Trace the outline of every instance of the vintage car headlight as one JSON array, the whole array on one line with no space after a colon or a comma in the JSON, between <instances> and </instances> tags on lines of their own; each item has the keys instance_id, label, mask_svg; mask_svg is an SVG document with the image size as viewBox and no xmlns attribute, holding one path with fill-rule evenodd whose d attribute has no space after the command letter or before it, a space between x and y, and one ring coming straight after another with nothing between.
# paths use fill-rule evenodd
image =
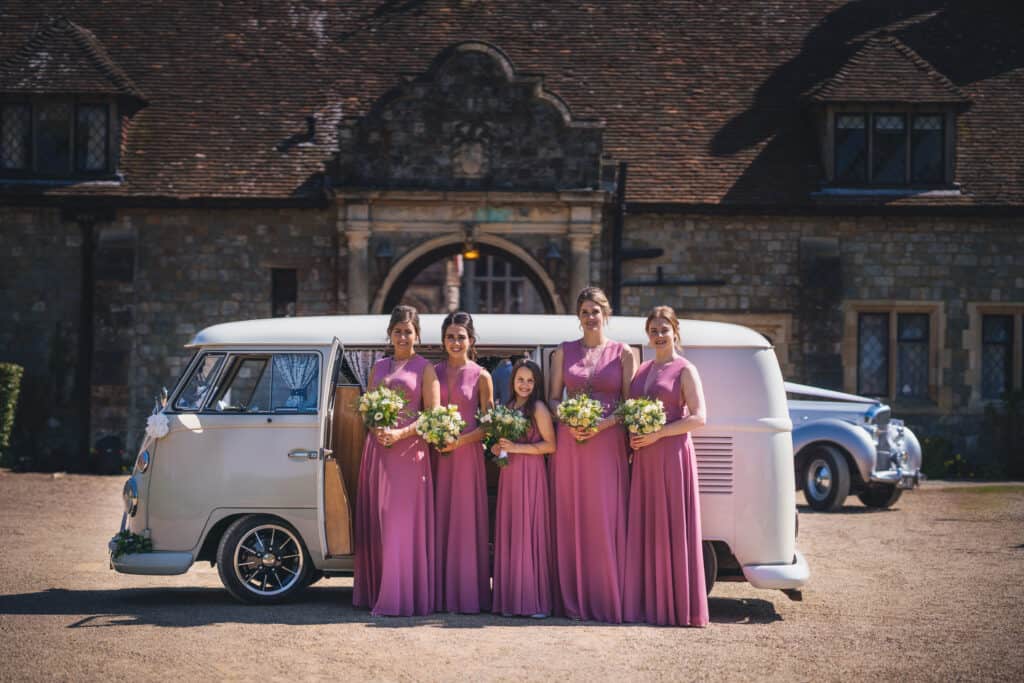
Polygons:
<instances>
[{"instance_id":1,"label":"vintage car headlight","mask_svg":"<svg viewBox=\"0 0 1024 683\"><path fill-rule=\"evenodd\" d=\"M125 510L128 516L134 516L138 508L138 488L133 476L126 481L123 491L124 504Z\"/></svg>"},{"instance_id":2,"label":"vintage car headlight","mask_svg":"<svg viewBox=\"0 0 1024 683\"><path fill-rule=\"evenodd\" d=\"M135 464L135 470L139 473L144 473L147 471L150 464L151 457L147 448L138 454Z\"/></svg>"}]
</instances>

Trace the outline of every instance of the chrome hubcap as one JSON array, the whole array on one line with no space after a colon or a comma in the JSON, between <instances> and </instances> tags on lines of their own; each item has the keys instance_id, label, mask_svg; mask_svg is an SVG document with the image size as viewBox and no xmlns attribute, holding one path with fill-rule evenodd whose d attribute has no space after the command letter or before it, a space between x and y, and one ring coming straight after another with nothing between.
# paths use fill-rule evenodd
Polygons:
<instances>
[{"instance_id":1,"label":"chrome hubcap","mask_svg":"<svg viewBox=\"0 0 1024 683\"><path fill-rule=\"evenodd\" d=\"M832 473L828 463L821 459L816 459L810 463L807 472L807 479L806 483L807 489L815 499L819 500L823 499L829 494L832 484Z\"/></svg>"},{"instance_id":2,"label":"chrome hubcap","mask_svg":"<svg viewBox=\"0 0 1024 683\"><path fill-rule=\"evenodd\" d=\"M302 573L304 564L303 555L298 539L287 529L279 525L269 524L253 528L241 538L234 552L234 570L237 578L247 590L262 596L271 596L283 593L294 587Z\"/></svg>"}]
</instances>

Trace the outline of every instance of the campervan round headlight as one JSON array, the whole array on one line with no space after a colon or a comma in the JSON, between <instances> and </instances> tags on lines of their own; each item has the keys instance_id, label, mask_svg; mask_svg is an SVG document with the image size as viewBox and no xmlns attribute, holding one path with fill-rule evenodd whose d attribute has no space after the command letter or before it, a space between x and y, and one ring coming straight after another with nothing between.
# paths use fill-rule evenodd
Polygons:
<instances>
[{"instance_id":1,"label":"campervan round headlight","mask_svg":"<svg viewBox=\"0 0 1024 683\"><path fill-rule=\"evenodd\" d=\"M138 489L134 477L128 479L124 487L123 492L125 511L128 516L134 516L138 507Z\"/></svg>"},{"instance_id":2,"label":"campervan round headlight","mask_svg":"<svg viewBox=\"0 0 1024 683\"><path fill-rule=\"evenodd\" d=\"M139 473L144 473L147 471L150 464L150 455L148 450L143 450L137 457L135 464L135 470Z\"/></svg>"}]
</instances>

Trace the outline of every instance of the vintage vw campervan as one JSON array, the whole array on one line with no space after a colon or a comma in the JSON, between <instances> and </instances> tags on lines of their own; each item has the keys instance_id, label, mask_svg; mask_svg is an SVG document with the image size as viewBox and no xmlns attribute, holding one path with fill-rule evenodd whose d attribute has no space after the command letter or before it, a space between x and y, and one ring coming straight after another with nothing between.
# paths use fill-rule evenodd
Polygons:
<instances>
[{"instance_id":1,"label":"vintage vw campervan","mask_svg":"<svg viewBox=\"0 0 1024 683\"><path fill-rule=\"evenodd\" d=\"M385 353L386 315L261 319L204 328L188 345L196 353L165 404L166 428L145 438L125 489L122 529L150 538L153 552L122 554L110 560L116 571L137 574L181 574L198 560L214 563L227 590L244 602L275 602L286 598L318 578L350 572L353 566L353 516L364 430L354 406L374 361ZM708 410L708 423L695 434L709 591L714 580L747 581L757 588L782 589L795 598L808 577L808 566L794 544L797 530L790 418L782 376L774 352L764 337L747 328L722 323L683 321L680 328L686 354L702 375ZM475 318L480 356L485 363L527 354L546 366L557 343L580 335L576 317L479 315ZM637 353L649 358L643 318L617 316L610 321L608 336L632 345ZM440 357L440 315L424 315L419 352L428 357Z\"/></svg>"}]
</instances>

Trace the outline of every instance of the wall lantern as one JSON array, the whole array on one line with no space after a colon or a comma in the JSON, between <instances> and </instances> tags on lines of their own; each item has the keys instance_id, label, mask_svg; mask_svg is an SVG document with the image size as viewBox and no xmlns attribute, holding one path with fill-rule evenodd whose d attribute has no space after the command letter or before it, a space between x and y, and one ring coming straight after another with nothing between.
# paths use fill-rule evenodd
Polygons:
<instances>
[{"instance_id":1,"label":"wall lantern","mask_svg":"<svg viewBox=\"0 0 1024 683\"><path fill-rule=\"evenodd\" d=\"M553 279L557 279L560 271L563 260L563 256L555 240L550 240L548 243L544 253L544 262L548 273Z\"/></svg>"},{"instance_id":2,"label":"wall lantern","mask_svg":"<svg viewBox=\"0 0 1024 683\"><path fill-rule=\"evenodd\" d=\"M467 224L465 232L465 235L462 252L462 257L466 260L476 260L480 258L480 252L473 239L474 228L471 224Z\"/></svg>"},{"instance_id":3,"label":"wall lantern","mask_svg":"<svg viewBox=\"0 0 1024 683\"><path fill-rule=\"evenodd\" d=\"M378 274L382 276L388 272L394 257L393 249L389 239L382 239L377 244L374 254L378 270Z\"/></svg>"}]
</instances>

